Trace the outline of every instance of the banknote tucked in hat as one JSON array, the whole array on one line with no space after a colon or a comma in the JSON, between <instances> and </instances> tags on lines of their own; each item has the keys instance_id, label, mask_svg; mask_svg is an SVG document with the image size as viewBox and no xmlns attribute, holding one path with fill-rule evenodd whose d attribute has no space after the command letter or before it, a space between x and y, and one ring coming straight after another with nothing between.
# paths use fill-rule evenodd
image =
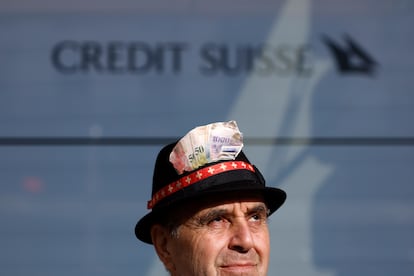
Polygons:
<instances>
[{"instance_id":1,"label":"banknote tucked in hat","mask_svg":"<svg viewBox=\"0 0 414 276\"><path fill-rule=\"evenodd\" d=\"M213 197L218 194L222 195L227 192L242 191L249 191L262 193L266 204L269 209L269 215L278 209L284 202L286 198L286 193L278 188L266 186L264 178L258 169L248 159L243 151L243 136L235 121L214 123L194 128L179 140L162 148L157 157L153 175L152 194L147 206L151 211L138 221L135 228L135 234L138 239L146 243L152 244L150 233L150 229L159 217L163 216L177 204L190 200L205 197Z\"/></svg>"}]
</instances>

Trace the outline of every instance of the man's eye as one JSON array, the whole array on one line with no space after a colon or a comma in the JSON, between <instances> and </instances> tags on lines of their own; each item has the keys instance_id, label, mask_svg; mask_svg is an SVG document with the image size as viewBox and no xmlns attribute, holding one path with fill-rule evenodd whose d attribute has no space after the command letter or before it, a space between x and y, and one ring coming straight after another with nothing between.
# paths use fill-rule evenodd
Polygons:
<instances>
[{"instance_id":1,"label":"man's eye","mask_svg":"<svg viewBox=\"0 0 414 276\"><path fill-rule=\"evenodd\" d=\"M264 221L266 220L266 216L265 216L261 214L255 214L251 216L251 220L256 221Z\"/></svg>"},{"instance_id":2,"label":"man's eye","mask_svg":"<svg viewBox=\"0 0 414 276\"><path fill-rule=\"evenodd\" d=\"M225 226L227 224L227 220L223 217L217 216L219 217L214 217L213 219L209 220L209 221L208 225L215 228L220 227L220 228Z\"/></svg>"},{"instance_id":3,"label":"man's eye","mask_svg":"<svg viewBox=\"0 0 414 276\"><path fill-rule=\"evenodd\" d=\"M221 217L217 217L213 218L210 222L219 222L223 221L223 218Z\"/></svg>"}]
</instances>

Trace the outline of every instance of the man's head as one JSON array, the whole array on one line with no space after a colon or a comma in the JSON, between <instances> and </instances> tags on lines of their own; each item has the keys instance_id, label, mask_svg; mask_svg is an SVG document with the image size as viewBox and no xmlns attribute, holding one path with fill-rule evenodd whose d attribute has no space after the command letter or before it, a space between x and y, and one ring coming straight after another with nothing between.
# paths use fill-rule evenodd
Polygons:
<instances>
[{"instance_id":1,"label":"man's head","mask_svg":"<svg viewBox=\"0 0 414 276\"><path fill-rule=\"evenodd\" d=\"M257 167L253 166L242 151L242 136L234 121L225 123L218 123L196 128L176 143L168 145L161 150L157 158L154 171L152 197L148 204L151 212L138 221L135 230L136 237L146 243L153 244L158 255L172 275L266 275L269 255L269 236L267 222L267 217L279 208L287 198L285 192L279 189L265 186L265 182Z\"/></svg>"}]
</instances>

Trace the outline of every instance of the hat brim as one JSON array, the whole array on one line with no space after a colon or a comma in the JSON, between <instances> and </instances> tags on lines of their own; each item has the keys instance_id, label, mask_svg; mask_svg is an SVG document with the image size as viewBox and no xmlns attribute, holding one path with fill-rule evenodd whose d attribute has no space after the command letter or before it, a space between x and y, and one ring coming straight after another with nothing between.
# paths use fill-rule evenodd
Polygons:
<instances>
[{"instance_id":1,"label":"hat brim","mask_svg":"<svg viewBox=\"0 0 414 276\"><path fill-rule=\"evenodd\" d=\"M151 212L147 214L138 221L135 227L135 234L138 239L148 244L152 244L152 239L150 234L152 225L157 222L157 218L166 213L171 206L189 199L193 199L199 197L214 197L214 195L223 194L236 191L258 192L262 194L266 205L269 210L269 215L275 212L285 202L286 198L286 193L282 190L277 188L271 187L254 187L246 183L248 185L230 185L225 187L221 184L220 189L212 189L203 191L202 195L195 196L190 194L177 199L173 202L168 202L170 204L154 208Z\"/></svg>"}]
</instances>

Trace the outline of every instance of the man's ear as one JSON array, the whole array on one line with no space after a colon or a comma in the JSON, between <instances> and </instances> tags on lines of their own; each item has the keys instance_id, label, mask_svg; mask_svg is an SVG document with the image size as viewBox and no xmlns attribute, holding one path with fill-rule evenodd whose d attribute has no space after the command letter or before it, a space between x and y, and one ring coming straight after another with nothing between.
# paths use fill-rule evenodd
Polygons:
<instances>
[{"instance_id":1,"label":"man's ear","mask_svg":"<svg viewBox=\"0 0 414 276\"><path fill-rule=\"evenodd\" d=\"M156 224L151 227L151 236L154 247L157 254L160 259L163 263L167 270L171 272L175 271L175 267L172 256L172 252L170 252L170 245L172 237L168 229L160 224Z\"/></svg>"}]
</instances>

